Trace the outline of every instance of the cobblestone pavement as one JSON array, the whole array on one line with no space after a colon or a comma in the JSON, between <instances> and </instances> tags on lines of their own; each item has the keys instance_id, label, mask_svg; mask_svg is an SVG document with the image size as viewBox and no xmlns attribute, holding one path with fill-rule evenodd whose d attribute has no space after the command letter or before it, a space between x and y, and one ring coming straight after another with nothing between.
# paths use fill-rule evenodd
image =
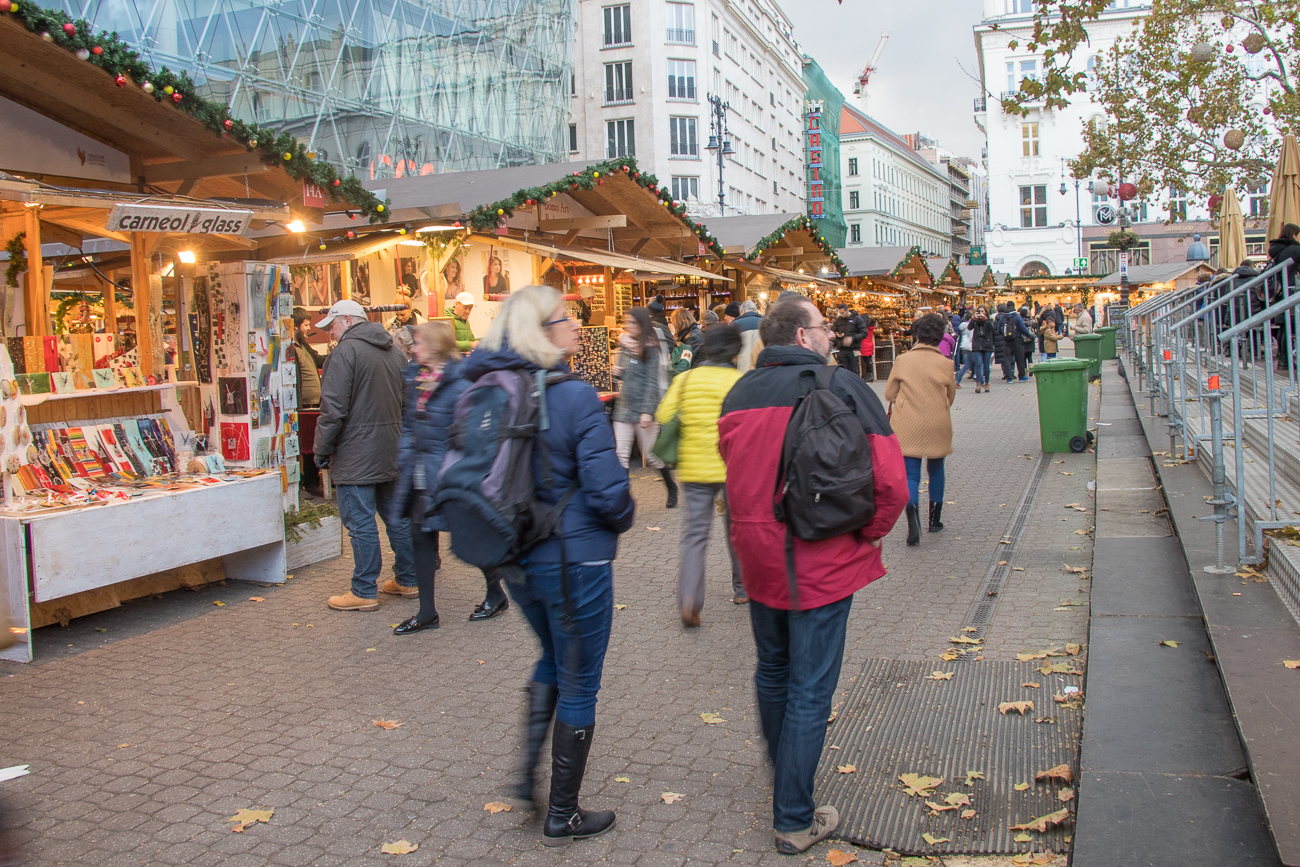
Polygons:
<instances>
[{"instance_id":1,"label":"cobblestone pavement","mask_svg":"<svg viewBox=\"0 0 1300 867\"><path fill-rule=\"evenodd\" d=\"M484 804L500 798L516 761L523 688L535 657L535 641L517 610L482 625L465 620L483 593L480 575L451 558L437 590L442 629L396 638L389 627L416 611L416 601L386 598L377 614L327 611L324 598L347 587L350 556L303 569L283 588L234 583L135 603L37 633L34 665L0 665L0 766L31 763L32 774L0 785L33 865L409 865L609 863L664 867L686 863L787 864L801 862L772 852L770 782L752 700L753 651L746 608L730 604L724 548L716 535L711 544L709 593L700 630L683 630L674 605L680 510L663 510L663 488L649 471L633 473L639 513L615 563L616 611L583 803L619 811L614 832L558 852L540 846L538 822L516 812L485 813ZM858 594L850 624L843 687L868 658L934 659L963 625L991 566L1007 556L1000 540L1040 458L1033 383L1001 386L977 396L968 381L955 404L956 454L949 460L944 533L925 535L919 548L906 549L901 525L885 543L890 574ZM986 639L989 658L1086 638L1086 606L1087 586L1060 563L1090 565L1093 511L1086 487L1095 467L1091 454L1053 457L1017 556ZM228 819L240 809L265 807L275 808L270 821L233 834ZM420 845L412 855L382 856L380 845L402 839ZM858 850L860 863L879 863L881 854ZM704 712L717 712L726 723L706 726ZM670 790L686 796L670 806L660 796ZM1006 859L964 859L961 863L1004 864ZM374 720L398 721L401 727L385 731ZM819 862L835 843L810 852Z\"/></svg>"}]
</instances>

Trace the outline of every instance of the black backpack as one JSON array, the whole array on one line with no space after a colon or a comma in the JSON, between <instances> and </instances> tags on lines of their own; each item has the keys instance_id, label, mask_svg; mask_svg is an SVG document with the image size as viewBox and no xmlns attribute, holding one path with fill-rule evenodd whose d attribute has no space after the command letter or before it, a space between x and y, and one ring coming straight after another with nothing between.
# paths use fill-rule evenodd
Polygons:
<instances>
[{"instance_id":1,"label":"black backpack","mask_svg":"<svg viewBox=\"0 0 1300 867\"><path fill-rule=\"evenodd\" d=\"M854 411L829 389L835 368L826 366L799 371L801 394L795 403L785 433L773 496L774 518L786 524L786 562L792 610L799 608L794 558L794 538L815 542L860 529L874 517L874 473L870 443Z\"/></svg>"},{"instance_id":2,"label":"black backpack","mask_svg":"<svg viewBox=\"0 0 1300 867\"><path fill-rule=\"evenodd\" d=\"M1015 340L1019 337L1019 330L1016 326L1014 318L1015 314L1009 312L1004 314L1003 313L1002 326L1003 339L1008 343Z\"/></svg>"},{"instance_id":3,"label":"black backpack","mask_svg":"<svg viewBox=\"0 0 1300 867\"><path fill-rule=\"evenodd\" d=\"M450 448L439 474L434 510L441 514L450 532L452 550L461 560L486 570L517 563L530 549L551 536L578 485L571 486L557 503L551 506L535 500L537 486L549 488L552 483L545 441L536 435L550 428L544 393L548 386L574 378L572 374L541 371L499 370L482 375L458 400L450 433ZM541 478L536 478L533 469L533 446L541 450Z\"/></svg>"}]
</instances>

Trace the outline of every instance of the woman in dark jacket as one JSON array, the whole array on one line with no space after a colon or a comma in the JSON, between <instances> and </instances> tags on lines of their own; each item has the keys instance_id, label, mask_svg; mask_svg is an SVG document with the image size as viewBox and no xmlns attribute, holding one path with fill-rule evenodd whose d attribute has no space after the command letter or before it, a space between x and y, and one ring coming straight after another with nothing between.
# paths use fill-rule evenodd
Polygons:
<instances>
[{"instance_id":1,"label":"woman in dark jacket","mask_svg":"<svg viewBox=\"0 0 1300 867\"><path fill-rule=\"evenodd\" d=\"M439 516L430 516L435 482L447 451L449 431L456 402L469 385L460 375L460 353L456 350L454 329L445 321L424 322L415 329L414 360L405 368L406 393L402 431L397 454L398 477L394 484L390 519L411 518L416 580L420 602L418 613L394 627L394 635L405 635L440 626L435 604L435 575L440 566L439 531L447 529ZM503 610L505 597L498 581L488 583L487 601L477 609ZM417 594L390 578L380 586L381 592L409 597Z\"/></svg>"},{"instance_id":2,"label":"woman in dark jacket","mask_svg":"<svg viewBox=\"0 0 1300 867\"><path fill-rule=\"evenodd\" d=\"M992 361L998 338L997 332L985 306L979 306L967 327L972 335L971 353L974 358L974 371L977 384L976 393L982 389L987 393L990 387L989 383Z\"/></svg>"},{"instance_id":3,"label":"woman in dark jacket","mask_svg":"<svg viewBox=\"0 0 1300 867\"><path fill-rule=\"evenodd\" d=\"M508 590L541 643L541 655L530 682L523 769L517 792L519 800L532 804L534 771L553 711L552 764L548 813L543 826L543 844L553 847L606 832L616 821L613 811L588 812L579 807L578 797L592 741L596 704L612 623L613 601L612 563L617 553L618 535L631 528L634 512L627 475L618 460L614 437L595 389L577 379L552 384L545 392L550 427L538 434L547 448L533 450L535 478L541 478L540 455L548 454L552 480L549 487L536 490L539 503L556 504L574 487L560 522L561 530L529 551L523 567L527 581L508 580ZM512 293L463 369L471 382L493 370L563 370L578 347L579 328L566 311L562 295L551 287L528 286Z\"/></svg>"},{"instance_id":4,"label":"woman in dark jacket","mask_svg":"<svg viewBox=\"0 0 1300 867\"><path fill-rule=\"evenodd\" d=\"M624 468L628 468L633 440L637 442L650 467L659 470L667 489L667 508L676 508L679 491L670 470L651 450L660 430L654 416L663 393L660 386L659 345L648 313L644 307L634 307L627 312L616 365L613 369L614 378L621 383L612 418L619 460Z\"/></svg>"},{"instance_id":5,"label":"woman in dark jacket","mask_svg":"<svg viewBox=\"0 0 1300 867\"><path fill-rule=\"evenodd\" d=\"M683 308L674 309L671 320L674 334L678 343L687 345L691 353L690 364L692 368L700 366L704 359L704 339L703 334L696 322L693 314L689 309Z\"/></svg>"}]
</instances>

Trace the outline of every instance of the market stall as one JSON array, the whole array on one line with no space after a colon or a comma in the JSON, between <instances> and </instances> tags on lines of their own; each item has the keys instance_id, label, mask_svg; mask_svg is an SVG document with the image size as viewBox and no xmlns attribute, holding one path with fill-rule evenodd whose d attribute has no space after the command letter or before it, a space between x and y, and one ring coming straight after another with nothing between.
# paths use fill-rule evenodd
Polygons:
<instances>
[{"instance_id":1,"label":"market stall","mask_svg":"<svg viewBox=\"0 0 1300 867\"><path fill-rule=\"evenodd\" d=\"M716 268L736 279L733 301L753 300L761 309L784 289L802 290L836 288L843 273L843 262L818 230L817 221L803 214L780 213L710 218L705 223L707 229L714 234L726 255Z\"/></svg>"},{"instance_id":2,"label":"market stall","mask_svg":"<svg viewBox=\"0 0 1300 867\"><path fill-rule=\"evenodd\" d=\"M847 266L846 286L850 292L861 294L864 300L862 309L877 322L874 361L878 376L887 376L897 355L912 347L911 327L916 317L934 308L933 276L926 261L918 247L851 247L838 251Z\"/></svg>"},{"instance_id":3,"label":"market stall","mask_svg":"<svg viewBox=\"0 0 1300 867\"><path fill-rule=\"evenodd\" d=\"M285 579L285 510L296 505L296 373L291 352L290 297L285 269L256 260L259 248L274 246L329 205L374 218L385 210L382 200L316 160L291 137L228 117L225 107L201 99L188 79L148 68L114 36L32 4L13 5L11 15L0 15L0 126L9 145L0 157L0 225L7 261L0 311L0 422L3 500L0 504L0 585L11 622L29 639L1 653L0 658L30 661L30 628L114 606L124 599L228 577L274 583ZM263 242L248 235L277 227Z\"/></svg>"}]
</instances>

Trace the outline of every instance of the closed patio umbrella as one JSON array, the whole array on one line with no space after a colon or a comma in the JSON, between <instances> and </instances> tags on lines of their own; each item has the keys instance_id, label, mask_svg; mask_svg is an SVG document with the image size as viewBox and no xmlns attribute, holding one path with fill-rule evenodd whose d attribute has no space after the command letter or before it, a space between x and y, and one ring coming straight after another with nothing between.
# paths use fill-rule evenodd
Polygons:
<instances>
[{"instance_id":1,"label":"closed patio umbrella","mask_svg":"<svg viewBox=\"0 0 1300 867\"><path fill-rule=\"evenodd\" d=\"M1234 270L1246 257L1246 244L1243 217L1235 191L1230 187L1226 189L1220 209L1219 220L1220 241L1219 246L1219 267Z\"/></svg>"},{"instance_id":2,"label":"closed patio umbrella","mask_svg":"<svg viewBox=\"0 0 1300 867\"><path fill-rule=\"evenodd\" d=\"M1273 177L1270 192L1268 238L1272 239L1280 236L1282 225L1286 223L1300 223L1300 147L1294 134L1287 134L1284 138L1278 162Z\"/></svg>"}]
</instances>

